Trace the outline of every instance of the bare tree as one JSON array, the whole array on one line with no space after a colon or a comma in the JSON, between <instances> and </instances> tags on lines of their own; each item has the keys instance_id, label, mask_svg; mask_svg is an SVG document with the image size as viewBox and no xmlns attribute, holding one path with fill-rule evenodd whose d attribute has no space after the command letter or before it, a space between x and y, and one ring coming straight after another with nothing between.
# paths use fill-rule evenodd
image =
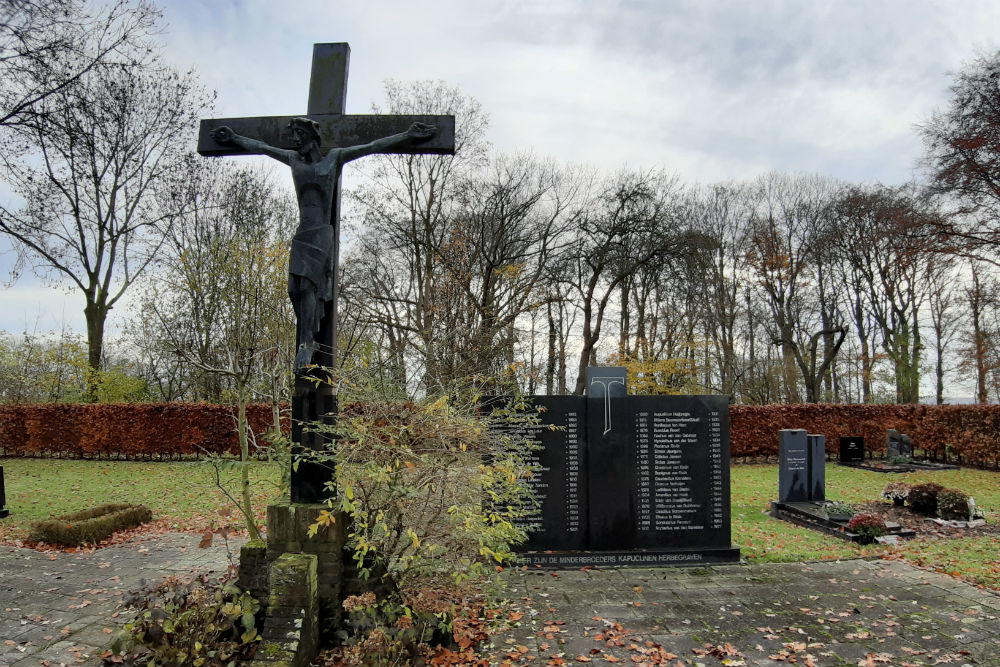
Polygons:
<instances>
[{"instance_id":1,"label":"bare tree","mask_svg":"<svg viewBox=\"0 0 1000 667\"><path fill-rule=\"evenodd\" d=\"M280 386L290 384L289 370L294 356L294 321L287 293L288 244L297 221L297 208L288 192L279 192L260 171L215 165L199 168L187 186L196 205L174 225L155 279L155 288L145 305L155 316L163 346L203 375L218 380L223 392L220 398L230 400L237 405L237 428L243 464L249 460L251 435L245 411L250 400L263 394L272 398L272 407L278 405ZM249 498L249 472L244 464L239 469L241 498L236 504L244 514L252 535L257 536Z\"/></svg>"},{"instance_id":2,"label":"bare tree","mask_svg":"<svg viewBox=\"0 0 1000 667\"><path fill-rule=\"evenodd\" d=\"M679 207L682 191L676 179L661 172L641 172L621 171L609 180L581 217L577 240L571 256L575 264L571 282L581 314L580 334L582 343L574 394L584 394L587 366L596 364L596 351L610 302L624 281L648 264L666 262L672 255L679 255L695 241L695 234L682 231L682 215Z\"/></svg>"},{"instance_id":3,"label":"bare tree","mask_svg":"<svg viewBox=\"0 0 1000 667\"><path fill-rule=\"evenodd\" d=\"M7 234L36 272L79 289L85 298L89 366L95 374L100 368L107 315L136 278L145 270L163 240L163 231L177 211L155 208L152 193L178 163L208 101L192 74L181 74L154 61L138 62L92 69L33 104L37 113L13 128L28 155L3 152L3 176L24 205L19 209L0 207L0 230Z\"/></svg>"},{"instance_id":4,"label":"bare tree","mask_svg":"<svg viewBox=\"0 0 1000 667\"><path fill-rule=\"evenodd\" d=\"M51 96L60 94L97 69L141 64L149 59L151 46L149 39L155 31L159 13L152 4L142 1L118 0L109 4L85 0L6 0L0 6L0 128L38 122L37 116L49 110L41 105Z\"/></svg>"},{"instance_id":5,"label":"bare tree","mask_svg":"<svg viewBox=\"0 0 1000 667\"><path fill-rule=\"evenodd\" d=\"M939 250L937 237L926 232L939 218L912 187L849 187L840 195L834 208L838 233L836 240L842 260L848 263L858 298L856 319L869 314L876 322L882 348L893 366L897 402L914 403L919 400L920 364L923 346L919 314L927 299L929 270L933 265L933 253Z\"/></svg>"},{"instance_id":6,"label":"bare tree","mask_svg":"<svg viewBox=\"0 0 1000 667\"><path fill-rule=\"evenodd\" d=\"M956 73L950 89L951 98L947 107L931 116L919 129L925 144L925 163L931 173L933 186L938 193L950 195L958 204L956 216L938 219L939 230L968 241L974 247L980 246L995 247L1000 244L1000 51L976 57Z\"/></svg>"},{"instance_id":7,"label":"bare tree","mask_svg":"<svg viewBox=\"0 0 1000 667\"><path fill-rule=\"evenodd\" d=\"M757 206L752 218L748 252L751 266L772 318L771 341L781 349L787 402L800 402L799 376L803 377L807 402L818 402L823 379L832 364L847 333L847 327L822 312L818 290L820 261L821 231L833 189L832 183L819 177L793 176L771 173L757 180ZM821 351L819 342L830 339Z\"/></svg>"}]
</instances>

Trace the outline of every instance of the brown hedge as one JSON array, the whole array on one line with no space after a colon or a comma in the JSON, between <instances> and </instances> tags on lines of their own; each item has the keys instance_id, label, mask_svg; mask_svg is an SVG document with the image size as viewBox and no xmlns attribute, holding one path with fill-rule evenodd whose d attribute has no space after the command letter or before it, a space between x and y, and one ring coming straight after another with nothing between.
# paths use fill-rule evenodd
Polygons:
<instances>
[{"instance_id":1,"label":"brown hedge","mask_svg":"<svg viewBox=\"0 0 1000 667\"><path fill-rule=\"evenodd\" d=\"M884 455L886 429L893 428L912 437L915 449L923 450L931 458L987 467L997 467L1000 460L1000 405L867 405L798 404L762 406L734 406L730 408L731 452L733 457L772 457L778 454L778 429L798 428L826 436L827 451L832 455L838 454L840 436L864 436L866 451Z\"/></svg>"},{"instance_id":2,"label":"brown hedge","mask_svg":"<svg viewBox=\"0 0 1000 667\"><path fill-rule=\"evenodd\" d=\"M234 407L204 404L162 403L74 405L54 404L0 406L0 454L7 456L65 456L91 458L166 458L198 456L204 452L238 454ZM915 446L937 460L947 460L989 467L1000 466L1000 405L973 405L954 406L797 404L761 406L734 406L730 408L731 452L734 459L778 456L778 429L799 428L825 435L829 454L837 454L840 436L864 435L868 452L884 454L886 429L893 428L912 437ZM256 404L248 407L248 420L254 432L261 434L268 430L271 419L270 405ZM282 428L288 433L287 417Z\"/></svg>"},{"instance_id":3,"label":"brown hedge","mask_svg":"<svg viewBox=\"0 0 1000 667\"><path fill-rule=\"evenodd\" d=\"M196 456L208 452L214 454L239 454L239 448L236 430L235 407L209 404L160 403L156 404L64 404L0 405L0 452L6 456L62 456L82 458L172 458ZM256 404L248 406L248 422L254 433L262 434L268 431L272 419L270 405Z\"/></svg>"}]
</instances>

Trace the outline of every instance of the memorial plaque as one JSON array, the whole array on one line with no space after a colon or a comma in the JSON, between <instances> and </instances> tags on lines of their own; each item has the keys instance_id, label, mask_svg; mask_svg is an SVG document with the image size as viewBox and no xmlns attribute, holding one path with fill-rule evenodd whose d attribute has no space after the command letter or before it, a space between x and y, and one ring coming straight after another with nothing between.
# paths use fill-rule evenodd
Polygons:
<instances>
[{"instance_id":1,"label":"memorial plaque","mask_svg":"<svg viewBox=\"0 0 1000 667\"><path fill-rule=\"evenodd\" d=\"M809 449L807 443L807 431L800 429L785 429L779 431L779 481L778 502L782 503L791 502L805 502L810 500L809 473Z\"/></svg>"},{"instance_id":2,"label":"memorial plaque","mask_svg":"<svg viewBox=\"0 0 1000 667\"><path fill-rule=\"evenodd\" d=\"M532 463L539 469L533 485L542 511L532 522L529 541L519 549L524 560L531 565L575 567L623 566L630 567L737 562L741 552L731 544L728 397L721 396L628 396L626 368L590 368L587 375L587 396L535 396L530 399L540 410L541 425L528 427L525 434L541 447Z\"/></svg>"},{"instance_id":3,"label":"memorial plaque","mask_svg":"<svg viewBox=\"0 0 1000 667\"><path fill-rule=\"evenodd\" d=\"M864 437L860 436L842 436L839 440L839 461L842 463L852 463L863 462L865 458Z\"/></svg>"},{"instance_id":4,"label":"memorial plaque","mask_svg":"<svg viewBox=\"0 0 1000 667\"><path fill-rule=\"evenodd\" d=\"M629 396L624 402L632 416L631 450L633 477L631 485L634 537L627 545L637 547L729 547L731 543L730 519L728 398L723 396Z\"/></svg>"},{"instance_id":5,"label":"memorial plaque","mask_svg":"<svg viewBox=\"0 0 1000 667\"><path fill-rule=\"evenodd\" d=\"M587 507L587 455L583 420L586 412L586 398L579 396L537 396L532 398L533 405L540 410L540 423L527 428L525 435L540 447L533 454L531 464L539 468L529 484L534 490L541 507L540 514L527 524L530 536L523 549L583 549L586 545L588 520Z\"/></svg>"},{"instance_id":6,"label":"memorial plaque","mask_svg":"<svg viewBox=\"0 0 1000 667\"><path fill-rule=\"evenodd\" d=\"M586 429L588 456L588 482L590 491L589 512L589 547L596 549L614 549L631 544L634 539L633 518L635 514L630 491L634 479L632 466L634 461L631 451L632 422L622 403L627 395L627 369L620 367L592 367L587 369L586 386Z\"/></svg>"},{"instance_id":7,"label":"memorial plaque","mask_svg":"<svg viewBox=\"0 0 1000 667\"><path fill-rule=\"evenodd\" d=\"M807 441L809 452L809 500L817 502L825 501L825 461L826 457L825 436L817 434L808 434Z\"/></svg>"}]
</instances>

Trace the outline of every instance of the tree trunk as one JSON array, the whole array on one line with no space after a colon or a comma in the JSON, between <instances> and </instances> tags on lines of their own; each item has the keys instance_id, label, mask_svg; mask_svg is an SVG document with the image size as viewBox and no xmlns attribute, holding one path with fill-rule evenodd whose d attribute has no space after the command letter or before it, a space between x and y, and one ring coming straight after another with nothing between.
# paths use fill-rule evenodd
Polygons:
<instances>
[{"instance_id":1,"label":"tree trunk","mask_svg":"<svg viewBox=\"0 0 1000 667\"><path fill-rule=\"evenodd\" d=\"M240 481L242 504L241 510L244 515L249 535L251 540L261 540L260 534L254 517L250 491L249 474L249 450L248 427L246 410L248 401L247 392L241 384L238 388L238 436L241 454Z\"/></svg>"},{"instance_id":2,"label":"tree trunk","mask_svg":"<svg viewBox=\"0 0 1000 667\"><path fill-rule=\"evenodd\" d=\"M552 395L555 387L556 351L557 336L556 323L552 311L552 302L547 303L547 323L548 327L547 348L546 371L545 375L546 395Z\"/></svg>"},{"instance_id":3,"label":"tree trunk","mask_svg":"<svg viewBox=\"0 0 1000 667\"><path fill-rule=\"evenodd\" d=\"M84 311L87 327L88 349L87 393L86 398L88 402L94 403L98 402L99 380L102 361L103 341L107 309L89 299Z\"/></svg>"}]
</instances>

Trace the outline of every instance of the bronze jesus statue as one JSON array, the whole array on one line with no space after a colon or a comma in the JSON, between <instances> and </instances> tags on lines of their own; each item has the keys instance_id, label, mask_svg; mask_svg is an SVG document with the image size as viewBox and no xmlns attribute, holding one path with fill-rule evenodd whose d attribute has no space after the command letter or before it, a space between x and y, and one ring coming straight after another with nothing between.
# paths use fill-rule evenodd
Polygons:
<instances>
[{"instance_id":1,"label":"bronze jesus statue","mask_svg":"<svg viewBox=\"0 0 1000 667\"><path fill-rule=\"evenodd\" d=\"M300 117L290 119L288 126L292 133L295 150L278 148L261 141L236 134L227 126L218 127L211 135L219 144L234 144L250 152L264 154L290 166L299 206L300 221L291 243L288 291L298 323L298 333L295 371L312 364L313 355L320 348L316 340L324 313L324 303L333 299L335 245L337 241L331 219L334 205L333 198L343 165L363 156L383 152L405 143L424 141L436 135L436 127L414 122L408 131L379 139L363 145L331 149L324 157L320 150L321 140L318 123L308 118Z\"/></svg>"}]
</instances>

